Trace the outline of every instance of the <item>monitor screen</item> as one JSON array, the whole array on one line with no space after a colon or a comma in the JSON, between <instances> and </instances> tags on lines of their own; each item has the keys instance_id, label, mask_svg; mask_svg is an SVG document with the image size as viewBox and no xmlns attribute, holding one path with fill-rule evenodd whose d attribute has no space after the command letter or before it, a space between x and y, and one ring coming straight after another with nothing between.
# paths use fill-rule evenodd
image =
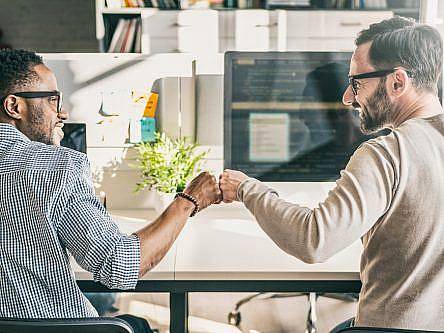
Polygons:
<instances>
[{"instance_id":1,"label":"monitor screen","mask_svg":"<svg viewBox=\"0 0 444 333\"><path fill-rule=\"evenodd\" d=\"M82 123L64 123L63 131L64 133L64 137L61 142L61 145L87 154L86 135L86 124Z\"/></svg>"},{"instance_id":2,"label":"monitor screen","mask_svg":"<svg viewBox=\"0 0 444 333\"><path fill-rule=\"evenodd\" d=\"M339 178L339 173L346 165L351 155L361 143L370 138L361 134L359 114L342 104L342 95L348 84L348 72L351 53L347 52L227 52L225 56L224 101L224 167L243 171L250 176L265 181L333 181Z\"/></svg>"}]
</instances>

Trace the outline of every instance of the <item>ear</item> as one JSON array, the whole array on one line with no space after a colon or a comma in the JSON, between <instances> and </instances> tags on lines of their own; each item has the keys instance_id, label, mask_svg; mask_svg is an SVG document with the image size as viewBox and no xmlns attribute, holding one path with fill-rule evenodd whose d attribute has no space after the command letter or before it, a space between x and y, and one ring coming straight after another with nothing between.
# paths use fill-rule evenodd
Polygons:
<instances>
[{"instance_id":1,"label":"ear","mask_svg":"<svg viewBox=\"0 0 444 333\"><path fill-rule=\"evenodd\" d=\"M391 80L389 79L388 81L390 85L389 90L394 97L399 97L401 96L407 91L411 84L408 76L405 70L401 69L397 69L391 76Z\"/></svg>"},{"instance_id":2,"label":"ear","mask_svg":"<svg viewBox=\"0 0 444 333\"><path fill-rule=\"evenodd\" d=\"M3 107L5 111L6 114L10 117L17 120L22 119L21 108L22 110L22 105L20 105L19 100L16 96L12 95L8 95L5 99L3 103Z\"/></svg>"}]
</instances>

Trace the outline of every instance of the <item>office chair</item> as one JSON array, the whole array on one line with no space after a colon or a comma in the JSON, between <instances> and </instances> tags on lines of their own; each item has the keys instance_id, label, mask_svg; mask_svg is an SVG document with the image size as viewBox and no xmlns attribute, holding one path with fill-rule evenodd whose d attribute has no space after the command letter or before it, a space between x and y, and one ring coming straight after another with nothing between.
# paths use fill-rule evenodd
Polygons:
<instances>
[{"instance_id":1,"label":"office chair","mask_svg":"<svg viewBox=\"0 0 444 333\"><path fill-rule=\"evenodd\" d=\"M26 319L4 318L0 318L0 333L73 333L134 333L133 329L123 320L116 318L97 317L99 318L60 319Z\"/></svg>"},{"instance_id":2,"label":"office chair","mask_svg":"<svg viewBox=\"0 0 444 333\"><path fill-rule=\"evenodd\" d=\"M351 328L346 328L339 331L338 333L443 333L444 331L436 331L416 330L402 329L382 328L378 328L358 327L349 327Z\"/></svg>"},{"instance_id":3,"label":"office chair","mask_svg":"<svg viewBox=\"0 0 444 333\"><path fill-rule=\"evenodd\" d=\"M240 311L240 307L249 302L255 299L259 299L263 300L268 299L295 297L303 296L307 297L309 307L307 315L305 333L317 333L318 331L316 326L317 318L317 313L316 309L317 303L317 298L321 296L334 299L351 302L355 302L359 299L359 294L351 293L340 294L338 293L316 293L312 292L308 293L305 292L301 293L266 293L260 292L244 298L237 302L235 306L235 309L228 314L228 323L233 326L240 328L240 324L242 319Z\"/></svg>"}]
</instances>

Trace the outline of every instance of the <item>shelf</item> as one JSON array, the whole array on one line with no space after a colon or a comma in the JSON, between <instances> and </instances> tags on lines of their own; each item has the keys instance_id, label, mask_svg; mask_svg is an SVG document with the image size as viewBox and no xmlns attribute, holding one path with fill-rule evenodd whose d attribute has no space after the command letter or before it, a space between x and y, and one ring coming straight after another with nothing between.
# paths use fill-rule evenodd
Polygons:
<instances>
[{"instance_id":1,"label":"shelf","mask_svg":"<svg viewBox=\"0 0 444 333\"><path fill-rule=\"evenodd\" d=\"M419 8L358 8L354 9L350 8L315 8L311 7L289 8L277 8L267 9L271 11L277 10L302 11L357 11L366 12L389 11L393 12L395 15L399 15L408 17L419 18ZM102 9L101 14L114 16L115 15L129 16L135 15L150 16L160 11L171 11L190 10L194 9L170 9L148 8L106 8L106 7ZM224 8L214 8L211 10L222 11L227 11L236 10L238 9ZM256 9L242 9L245 10L258 10Z\"/></svg>"},{"instance_id":2,"label":"shelf","mask_svg":"<svg viewBox=\"0 0 444 333\"><path fill-rule=\"evenodd\" d=\"M105 0L96 0L96 35L99 42L101 51L107 51L112 40L113 35L118 25L120 19L126 19L141 18L143 22L145 30L155 30L156 37L152 37L153 34L141 34L145 37L140 39L142 45L141 49L148 53L152 54L156 53L177 52L179 36L177 32L178 23L180 14L186 14L179 11L194 12L203 11L199 9L173 9L147 8L107 8ZM287 8L291 11L311 11L315 14L318 12L330 12L331 16L340 15L353 17L355 14L365 16L365 12L369 12L368 16L378 17L378 13L384 13L380 16L388 17L394 14L419 19L419 8L382 8L378 9L368 8L319 8L307 7L305 8ZM234 47L235 43L234 37L235 31L233 24L235 19L230 15L220 15L224 12L235 12L239 10L234 8L213 8L205 9L205 11L212 11L211 15L219 15L220 32L218 37L221 49L225 50ZM263 11L268 11L269 20L278 20L277 17L281 15L280 11L261 9L242 9L243 12L250 11L250 12L261 11L260 15L264 15ZM273 40L274 45L270 45L270 49L277 49L274 38ZM275 35L277 28L270 32ZM401 6L403 3L396 2ZM257 27L262 25L252 26L250 27Z\"/></svg>"},{"instance_id":3,"label":"shelf","mask_svg":"<svg viewBox=\"0 0 444 333\"><path fill-rule=\"evenodd\" d=\"M126 14L140 14L144 13L148 14L157 12L160 9L154 8L108 8L104 8L102 11L103 14L119 14L117 15Z\"/></svg>"},{"instance_id":4,"label":"shelf","mask_svg":"<svg viewBox=\"0 0 444 333\"><path fill-rule=\"evenodd\" d=\"M104 149L127 148L134 148L136 144L132 143L126 143L118 144L114 145L105 143L101 144L95 143L94 144L88 145L87 148L88 149L92 148L97 149L97 148Z\"/></svg>"},{"instance_id":5,"label":"shelf","mask_svg":"<svg viewBox=\"0 0 444 333\"><path fill-rule=\"evenodd\" d=\"M268 10L282 9L291 10L314 11L392 11L398 13L406 13L404 14L418 13L420 8L358 8L354 9L350 8L325 8L303 7L287 7L277 8L270 9ZM158 11L187 10L195 10L193 9L170 9L148 8L104 8L102 11L103 14L133 14L150 13L154 13ZM224 11L234 11L240 9L232 8L214 8L211 10ZM241 9L244 10L259 10L257 9Z\"/></svg>"},{"instance_id":6,"label":"shelf","mask_svg":"<svg viewBox=\"0 0 444 333\"><path fill-rule=\"evenodd\" d=\"M397 14L414 14L418 15L419 13L419 8L391 8L389 9Z\"/></svg>"}]
</instances>

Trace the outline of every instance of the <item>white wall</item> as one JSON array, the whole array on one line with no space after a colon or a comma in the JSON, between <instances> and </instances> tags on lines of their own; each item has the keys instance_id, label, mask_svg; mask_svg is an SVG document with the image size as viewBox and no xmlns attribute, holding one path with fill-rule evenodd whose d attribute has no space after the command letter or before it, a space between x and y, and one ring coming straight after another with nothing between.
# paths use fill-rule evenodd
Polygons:
<instances>
[{"instance_id":1,"label":"white wall","mask_svg":"<svg viewBox=\"0 0 444 333\"><path fill-rule=\"evenodd\" d=\"M151 56L132 54L44 54L45 63L55 72L59 85L64 94L64 105L70 116L69 121L87 123L87 138L88 152L97 191L104 190L107 195L108 209L139 209L153 207L152 197L148 191L138 194L132 193L139 178L138 171L134 168L136 151L128 143L128 118L133 111L128 103L130 90L150 92L156 80L174 77L191 77L193 56L186 54L162 54ZM222 89L223 55L217 54L199 58L196 68L197 122L196 126L197 140L202 146L202 150L209 150L206 160L208 169L217 174L221 172L223 167L223 93ZM121 113L119 117L103 117L99 113L103 103L114 106L113 112ZM178 99L174 92L163 91L161 100ZM111 92L116 93L118 98L112 99L107 97ZM178 117L173 112L167 117ZM182 100L192 96L181 96Z\"/></svg>"}]
</instances>

